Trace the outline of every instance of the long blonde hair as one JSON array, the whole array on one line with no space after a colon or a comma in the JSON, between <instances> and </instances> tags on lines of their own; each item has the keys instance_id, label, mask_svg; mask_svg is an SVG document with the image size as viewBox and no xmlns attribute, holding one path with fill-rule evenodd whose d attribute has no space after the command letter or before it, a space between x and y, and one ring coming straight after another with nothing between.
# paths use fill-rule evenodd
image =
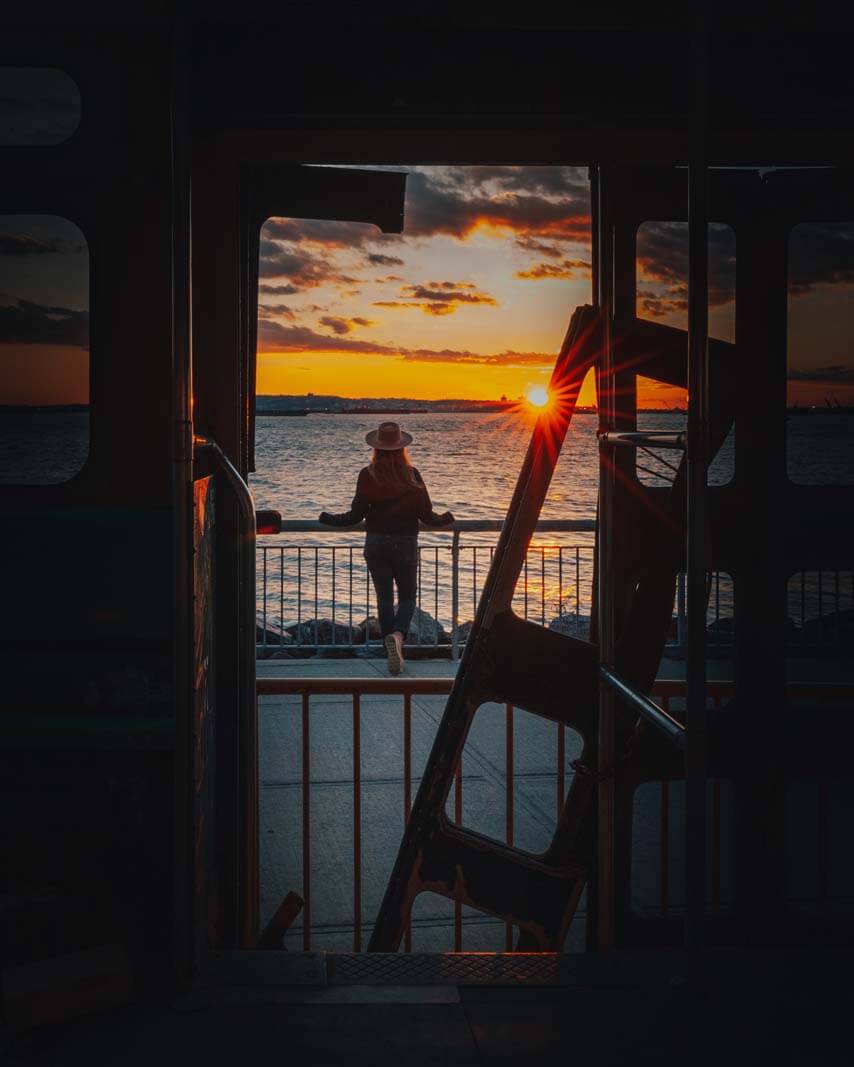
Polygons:
<instances>
[{"instance_id":1,"label":"long blonde hair","mask_svg":"<svg viewBox=\"0 0 854 1067\"><path fill-rule=\"evenodd\" d=\"M392 450L386 450L374 449L369 469L374 478L381 484L404 492L419 486L411 461L405 448Z\"/></svg>"}]
</instances>

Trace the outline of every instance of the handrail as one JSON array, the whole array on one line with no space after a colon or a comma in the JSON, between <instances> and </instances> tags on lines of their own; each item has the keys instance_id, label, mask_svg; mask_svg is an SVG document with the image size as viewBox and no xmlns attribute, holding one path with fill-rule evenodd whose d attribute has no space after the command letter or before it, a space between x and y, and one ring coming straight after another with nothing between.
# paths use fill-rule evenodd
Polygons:
<instances>
[{"instance_id":1,"label":"handrail","mask_svg":"<svg viewBox=\"0 0 854 1067\"><path fill-rule=\"evenodd\" d=\"M441 695L449 692L453 683L453 677L415 678L386 678L378 676L373 678L351 677L299 677L257 678L256 687L258 696L300 694L309 692L313 695L347 694L366 695L392 695L406 693L425 695Z\"/></svg>"},{"instance_id":2,"label":"handrail","mask_svg":"<svg viewBox=\"0 0 854 1067\"><path fill-rule=\"evenodd\" d=\"M638 691L605 666L600 666L600 677L627 703L633 707L636 712L681 749L684 745L684 726L648 697Z\"/></svg>"},{"instance_id":3,"label":"handrail","mask_svg":"<svg viewBox=\"0 0 854 1067\"><path fill-rule=\"evenodd\" d=\"M238 610L243 625L238 628L241 643L239 665L240 682L238 711L240 814L240 866L241 935L244 948L253 947L257 936L259 897L257 877L258 867L258 794L252 783L257 772L258 754L255 678L256 642L255 614L256 518L252 493L245 481L215 440L199 435L194 437L194 449L210 456L216 472L222 475L231 489L239 509Z\"/></svg>"},{"instance_id":4,"label":"handrail","mask_svg":"<svg viewBox=\"0 0 854 1067\"><path fill-rule=\"evenodd\" d=\"M449 692L453 683L453 676L431 677L377 677L310 676L294 676L258 678L256 682L258 696L303 694L307 692L316 695L356 694L364 695L397 695L407 692L424 695L435 695ZM791 681L786 684L786 695L808 697L814 696L848 698L854 696L854 683ZM686 696L686 679L657 678L650 691L667 700ZM707 697L722 698L735 692L734 680L723 679L706 682Z\"/></svg>"},{"instance_id":5,"label":"handrail","mask_svg":"<svg viewBox=\"0 0 854 1067\"><path fill-rule=\"evenodd\" d=\"M608 431L598 434L599 445L606 445L641 448L645 447L652 447L684 451L686 446L686 435L682 433L676 433L664 431L622 432Z\"/></svg>"},{"instance_id":6,"label":"handrail","mask_svg":"<svg viewBox=\"0 0 854 1067\"><path fill-rule=\"evenodd\" d=\"M419 528L424 532L500 532L503 527L503 519L474 519L472 520L457 520L453 523L440 527L419 524ZM294 519L288 520L282 519L280 533L305 532L317 532L334 533L342 530L349 531L359 531L367 528L364 521L344 527L327 525L315 520ZM537 532L595 532L596 524L595 519L580 519L578 520L540 520L536 525Z\"/></svg>"}]
</instances>

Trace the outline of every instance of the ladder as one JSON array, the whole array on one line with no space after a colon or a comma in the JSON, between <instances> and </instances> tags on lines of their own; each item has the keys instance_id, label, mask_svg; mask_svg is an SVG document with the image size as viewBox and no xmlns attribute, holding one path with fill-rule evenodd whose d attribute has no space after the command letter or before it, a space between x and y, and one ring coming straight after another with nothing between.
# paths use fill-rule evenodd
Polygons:
<instances>
[{"instance_id":1,"label":"ladder","mask_svg":"<svg viewBox=\"0 0 854 1067\"><path fill-rule=\"evenodd\" d=\"M448 821L444 809L472 722L484 702L507 703L578 731L583 741L581 760L586 765L595 746L599 684L597 646L522 620L512 612L512 596L586 375L599 351L599 316L591 306L581 306L573 314L549 383L550 405L537 419L454 684L438 729L369 944L369 951L397 951L417 894L431 891L500 918L520 929L517 950L554 951L561 947L587 879L593 842L590 809L596 782L589 776L575 774L551 845L544 854L536 857Z\"/></svg>"}]
</instances>

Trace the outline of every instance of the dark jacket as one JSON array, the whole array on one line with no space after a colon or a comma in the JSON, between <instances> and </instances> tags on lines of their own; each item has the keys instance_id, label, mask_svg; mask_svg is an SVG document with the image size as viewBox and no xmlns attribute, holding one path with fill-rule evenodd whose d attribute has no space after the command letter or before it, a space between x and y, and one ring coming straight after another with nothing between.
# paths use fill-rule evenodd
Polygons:
<instances>
[{"instance_id":1,"label":"dark jacket","mask_svg":"<svg viewBox=\"0 0 854 1067\"><path fill-rule=\"evenodd\" d=\"M433 511L429 494L417 469L412 469L418 484L405 491L379 483L367 466L359 472L355 494L349 511L338 514L321 513L318 520L330 526L341 527L355 525L365 518L368 533L377 533L394 535L417 536L419 520L426 525L438 527L447 526L455 520L450 511L439 515Z\"/></svg>"}]
</instances>

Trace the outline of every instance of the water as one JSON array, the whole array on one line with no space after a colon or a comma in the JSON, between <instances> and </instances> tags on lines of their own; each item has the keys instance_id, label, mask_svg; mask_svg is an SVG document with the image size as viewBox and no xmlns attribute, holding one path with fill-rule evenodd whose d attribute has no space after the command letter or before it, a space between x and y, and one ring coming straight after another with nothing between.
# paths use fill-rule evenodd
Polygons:
<instances>
[{"instance_id":1,"label":"water","mask_svg":"<svg viewBox=\"0 0 854 1067\"><path fill-rule=\"evenodd\" d=\"M378 423L378 415L317 415L288 418L262 416L257 419L257 473L250 477L257 505L278 510L288 519L315 519L321 510L344 511L349 507L358 471L370 458L363 436ZM503 519L531 433L531 424L516 416L490 414L430 414L402 416L400 421L416 438L410 453L427 483L436 511L452 510L458 519ZM258 592L261 611L266 598L268 621L286 624L321 617L351 625L373 612L372 594L361 554L362 534L319 532L262 539L259 557ZM89 441L89 421L87 413L29 415L0 414L0 484L44 484L65 481L84 465ZM542 623L562 614L589 616L593 535L584 533L536 535L518 593L516 609ZM854 484L854 416L828 413L790 417L787 424L787 468L792 481L815 485ZM580 413L574 417L542 511L543 519L592 519L595 515L598 480L597 416ZM421 606L450 630L452 620L450 533L422 533ZM460 554L459 622L472 618L497 533L463 533ZM804 592L796 575L790 591L790 613L794 621L853 606L854 591L847 571L839 588L837 578L828 578L819 593L820 576L814 572ZM710 471L710 484L725 484L732 475L732 439L726 441ZM641 428L673 431L684 427L684 415L664 412L640 416ZM658 474L640 473L643 482L667 485L672 475L663 464L644 454L638 460ZM731 582L723 577L709 612L731 613ZM661 453L671 463L675 454Z\"/></svg>"},{"instance_id":2,"label":"water","mask_svg":"<svg viewBox=\"0 0 854 1067\"><path fill-rule=\"evenodd\" d=\"M67 481L80 471L85 463L89 449L89 415L85 412L70 412L35 415L5 412L0 414L0 485L53 484Z\"/></svg>"},{"instance_id":3,"label":"water","mask_svg":"<svg viewBox=\"0 0 854 1067\"><path fill-rule=\"evenodd\" d=\"M258 417L256 447L256 473L250 478L257 506L278 509L285 518L315 519L320 511L345 511L349 506L358 471L371 457L363 436L379 422L378 416L311 415L297 418ZM491 414L431 414L400 416L400 422L416 439L408 452L425 480L437 511L451 509L458 519L504 519L531 432L531 424L519 417ZM543 519L591 519L595 517L598 477L597 415L579 414L573 417L542 512ZM640 415L640 429L675 430L684 428L685 416L673 412ZM732 474L731 442L726 443L710 472L710 484L724 484ZM670 484L666 467L646 460L662 471L657 484ZM471 535L487 543L495 540L495 534Z\"/></svg>"},{"instance_id":4,"label":"water","mask_svg":"<svg viewBox=\"0 0 854 1067\"><path fill-rule=\"evenodd\" d=\"M401 415L400 422L415 438L409 454L425 479L436 511L451 510L457 519L504 519L532 431L532 422L516 414L458 414ZM315 519L320 511L342 512L349 508L358 472L371 456L363 437L379 420L377 415L315 415L292 418L258 417L255 473L251 480L257 506L279 510L286 519ZM259 605L267 604L266 622L285 626L325 617L349 627L373 613L372 591L361 555L362 534L315 532L264 539L258 574ZM537 534L532 542L527 567L518 585L515 609L524 616L544 624L561 615L572 615L570 632L585 633L585 620L590 614L594 534L569 532ZM542 519L594 520L598 487L597 415L579 414L573 419L542 510ZM421 533L420 607L439 620L448 633L453 625L451 534L426 531ZM497 532L461 534L457 623L473 619ZM726 442L709 473L711 484L724 484L732 474L732 440ZM662 413L641 415L641 428L664 430L683 429L685 415ZM655 475L643 474L645 482L668 486L673 475L663 463L647 455L646 462ZM724 581L719 602L725 610L731 601L730 587ZM428 644L436 638L435 630L424 637ZM661 453L672 464L672 454Z\"/></svg>"}]
</instances>

